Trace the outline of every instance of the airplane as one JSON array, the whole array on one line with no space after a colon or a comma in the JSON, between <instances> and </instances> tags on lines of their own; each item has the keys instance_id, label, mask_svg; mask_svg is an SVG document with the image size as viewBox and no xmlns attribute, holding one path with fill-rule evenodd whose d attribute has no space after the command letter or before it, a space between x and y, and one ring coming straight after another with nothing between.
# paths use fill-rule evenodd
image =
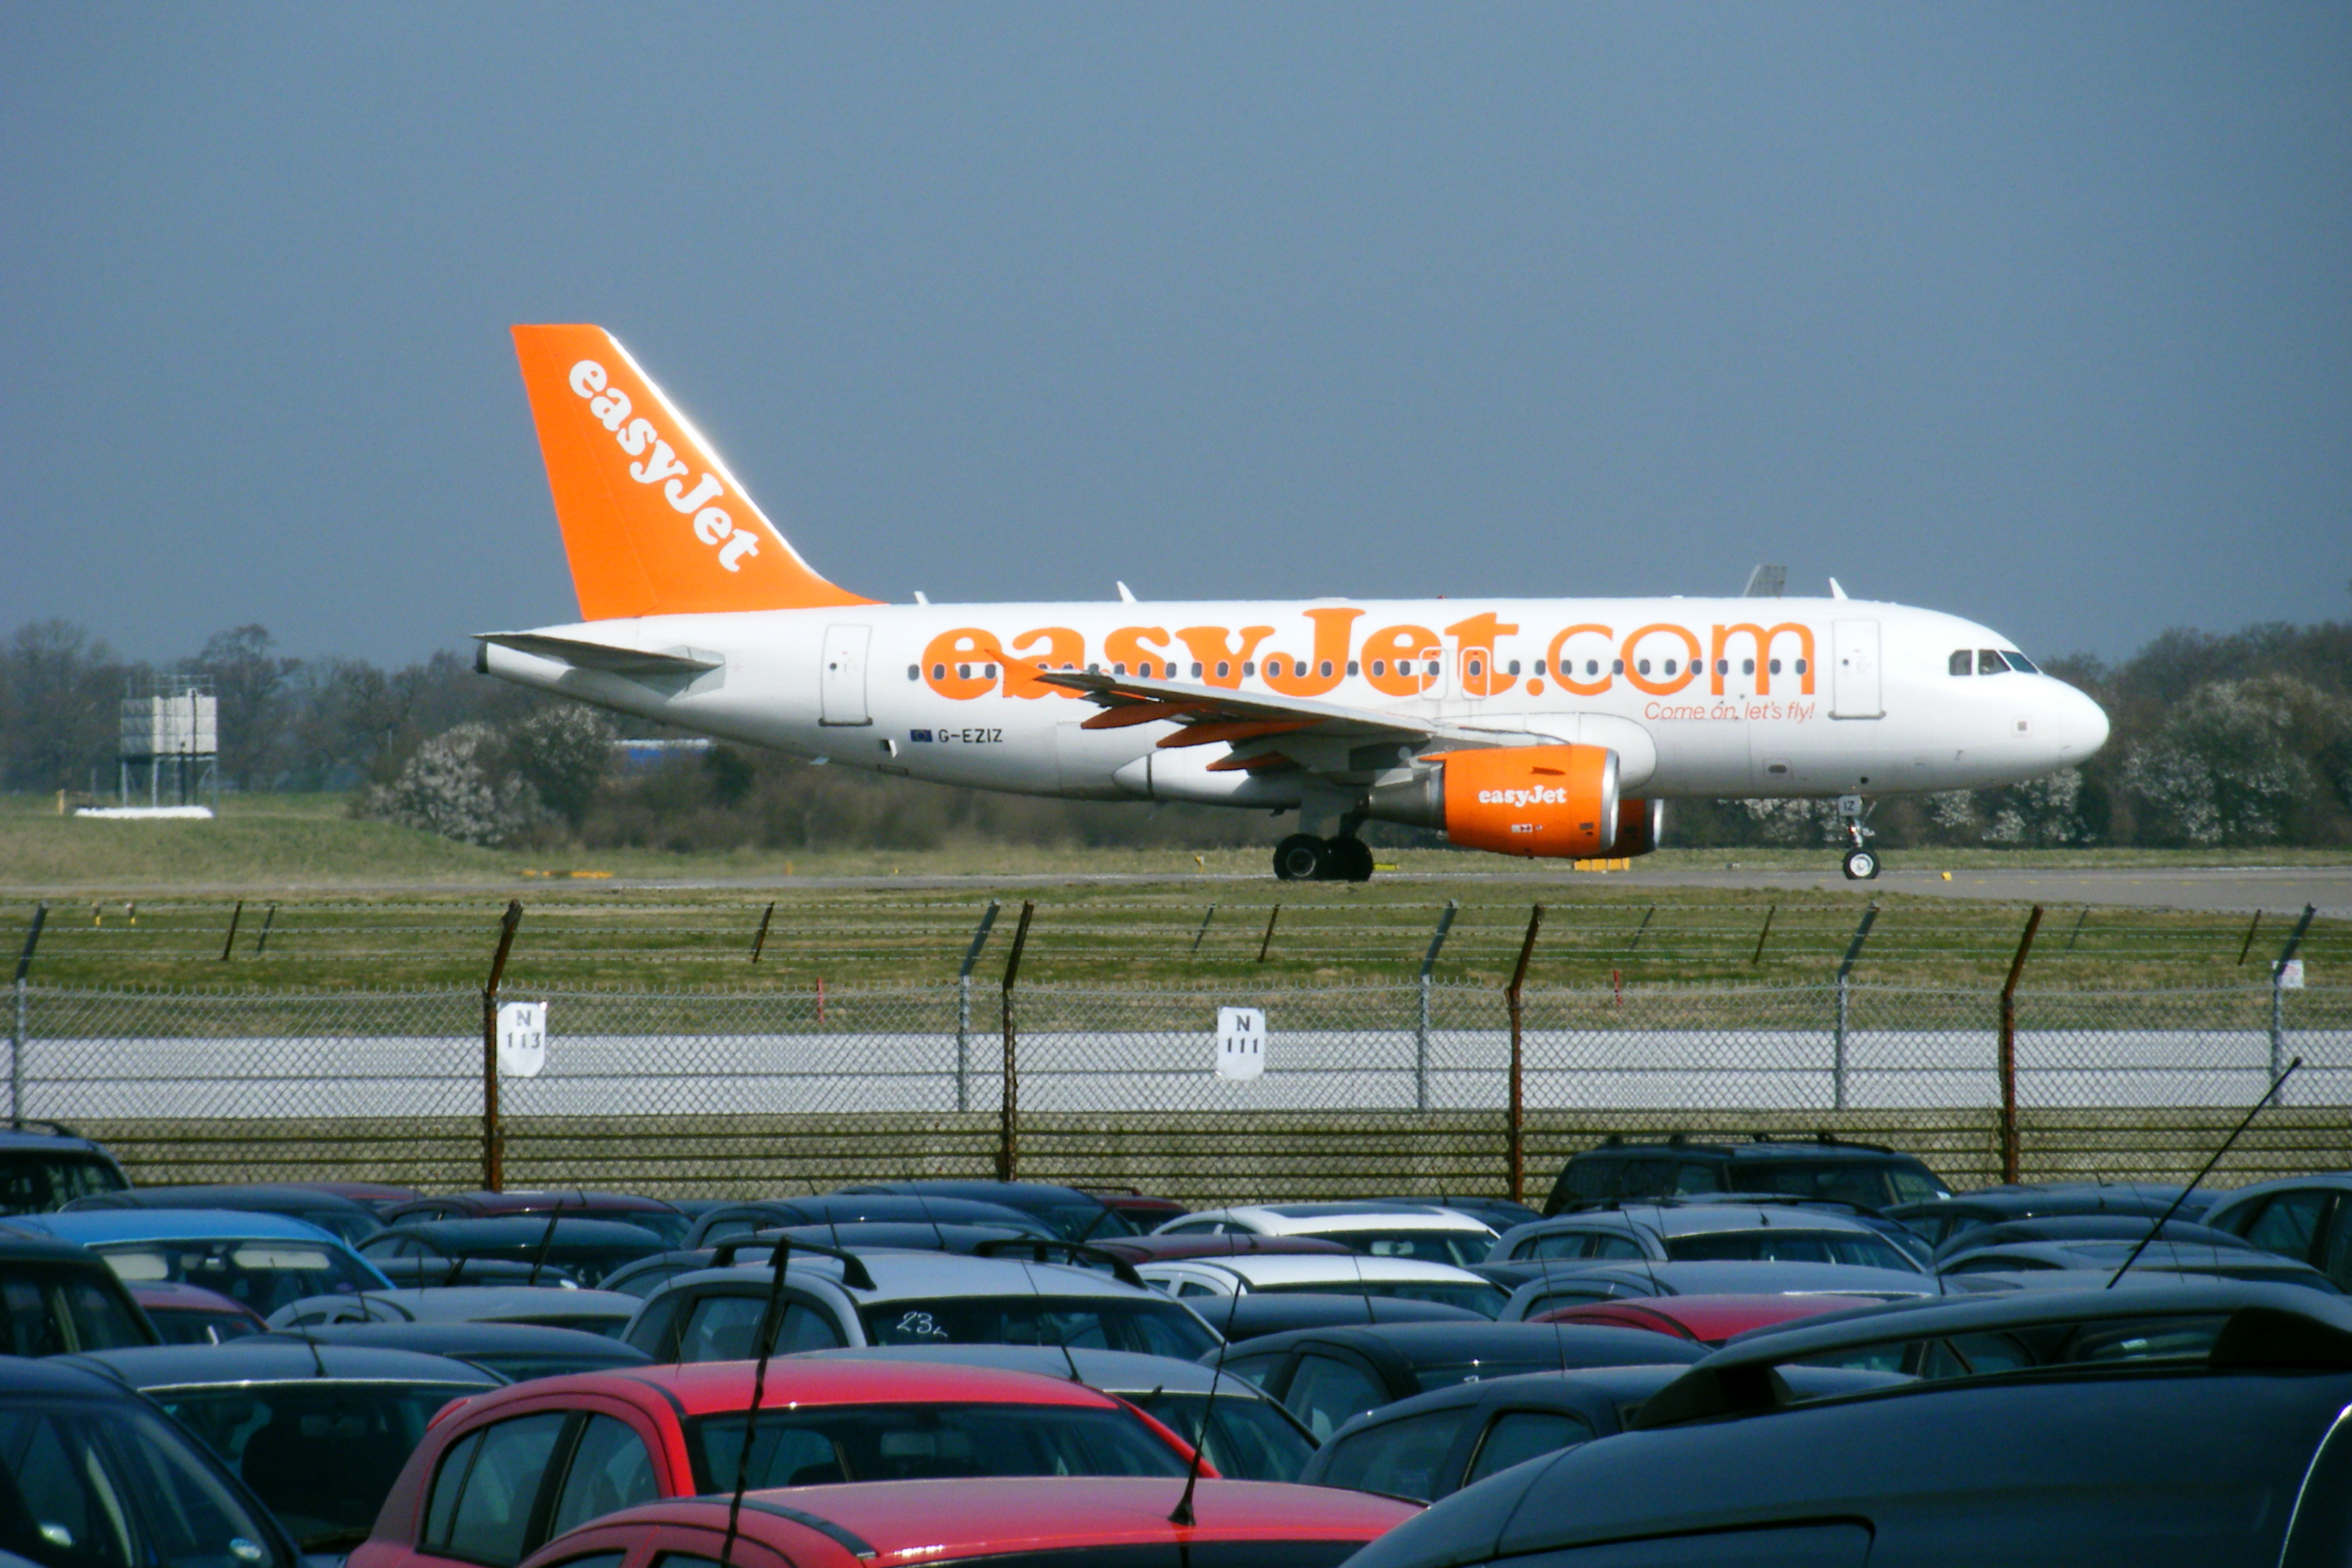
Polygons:
<instances>
[{"instance_id":1,"label":"airplane","mask_svg":"<svg viewBox=\"0 0 2352 1568\"><path fill-rule=\"evenodd\" d=\"M2087 695L2038 669L2008 637L1958 616L1832 594L1827 598L1484 598L1140 601L1121 584L1116 602L888 605L839 588L808 565L624 347L599 326L517 325L512 333L580 607L578 623L479 635L476 666L489 676L731 742L942 784L1094 801L1186 802L1298 816L1272 857L1279 879L1364 881L1375 868L1360 829L1373 820L1433 829L1453 844L1511 856L1582 859L1639 856L1657 847L1668 798L1834 798L1849 879L1878 875L1867 804L1881 796L2011 784L2083 762L2106 741L2107 716Z\"/></svg>"}]
</instances>

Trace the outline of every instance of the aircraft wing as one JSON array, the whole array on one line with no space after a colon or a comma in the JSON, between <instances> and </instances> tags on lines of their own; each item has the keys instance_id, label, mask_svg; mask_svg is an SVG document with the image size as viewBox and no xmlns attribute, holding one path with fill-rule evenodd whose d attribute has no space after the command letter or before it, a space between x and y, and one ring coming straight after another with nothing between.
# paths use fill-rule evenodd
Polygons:
<instances>
[{"instance_id":1,"label":"aircraft wing","mask_svg":"<svg viewBox=\"0 0 2352 1568\"><path fill-rule=\"evenodd\" d=\"M720 667L724 661L719 654L683 648L663 651L635 649L533 632L477 633L477 640L581 668L629 676L669 675L692 676Z\"/></svg>"}]
</instances>

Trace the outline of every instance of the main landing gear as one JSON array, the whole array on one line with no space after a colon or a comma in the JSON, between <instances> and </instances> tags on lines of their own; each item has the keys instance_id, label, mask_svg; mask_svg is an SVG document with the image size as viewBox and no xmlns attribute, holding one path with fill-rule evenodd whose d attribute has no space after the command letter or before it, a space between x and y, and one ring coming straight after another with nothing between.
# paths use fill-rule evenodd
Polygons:
<instances>
[{"instance_id":1,"label":"main landing gear","mask_svg":"<svg viewBox=\"0 0 2352 1568\"><path fill-rule=\"evenodd\" d=\"M1880 873L1881 862L1877 853L1866 847L1867 840L1875 835L1866 825L1867 809L1861 796L1844 795L1837 798L1836 806L1841 826L1847 838L1848 846L1842 858L1843 872L1847 879L1874 879Z\"/></svg>"},{"instance_id":2,"label":"main landing gear","mask_svg":"<svg viewBox=\"0 0 2352 1568\"><path fill-rule=\"evenodd\" d=\"M1373 872L1373 854L1362 841L1349 834L1328 839L1299 832L1283 838L1274 851L1274 870L1279 880L1318 880L1369 881Z\"/></svg>"}]
</instances>

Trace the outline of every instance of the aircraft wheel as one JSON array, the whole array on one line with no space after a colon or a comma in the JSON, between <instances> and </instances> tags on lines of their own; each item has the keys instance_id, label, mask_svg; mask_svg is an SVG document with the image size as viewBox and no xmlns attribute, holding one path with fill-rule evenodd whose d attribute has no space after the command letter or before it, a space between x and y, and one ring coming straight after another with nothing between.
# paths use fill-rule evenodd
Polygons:
<instances>
[{"instance_id":1,"label":"aircraft wheel","mask_svg":"<svg viewBox=\"0 0 2352 1568\"><path fill-rule=\"evenodd\" d=\"M1853 848L1845 853L1843 862L1843 874L1849 879L1874 879L1879 875L1880 862L1875 853L1865 848Z\"/></svg>"},{"instance_id":2,"label":"aircraft wheel","mask_svg":"<svg viewBox=\"0 0 2352 1568\"><path fill-rule=\"evenodd\" d=\"M1326 841L1308 834L1294 834L1280 841L1274 852L1274 870L1279 879L1289 881L1318 879L1325 875L1330 852Z\"/></svg>"},{"instance_id":3,"label":"aircraft wheel","mask_svg":"<svg viewBox=\"0 0 2352 1568\"><path fill-rule=\"evenodd\" d=\"M1373 857L1370 847L1358 837L1341 837L1329 841L1328 876L1332 879L1358 882L1370 881L1373 873Z\"/></svg>"}]
</instances>

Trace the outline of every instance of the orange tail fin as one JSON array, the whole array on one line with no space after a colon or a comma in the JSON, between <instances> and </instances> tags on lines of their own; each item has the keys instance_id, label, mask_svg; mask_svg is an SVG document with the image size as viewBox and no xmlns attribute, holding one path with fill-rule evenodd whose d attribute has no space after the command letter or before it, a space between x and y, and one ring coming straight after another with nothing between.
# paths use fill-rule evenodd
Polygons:
<instances>
[{"instance_id":1,"label":"orange tail fin","mask_svg":"<svg viewBox=\"0 0 2352 1568\"><path fill-rule=\"evenodd\" d=\"M593 325L517 325L512 331L583 620L669 614L875 604L828 583L810 568L755 505L707 443L607 331Z\"/></svg>"}]
</instances>

